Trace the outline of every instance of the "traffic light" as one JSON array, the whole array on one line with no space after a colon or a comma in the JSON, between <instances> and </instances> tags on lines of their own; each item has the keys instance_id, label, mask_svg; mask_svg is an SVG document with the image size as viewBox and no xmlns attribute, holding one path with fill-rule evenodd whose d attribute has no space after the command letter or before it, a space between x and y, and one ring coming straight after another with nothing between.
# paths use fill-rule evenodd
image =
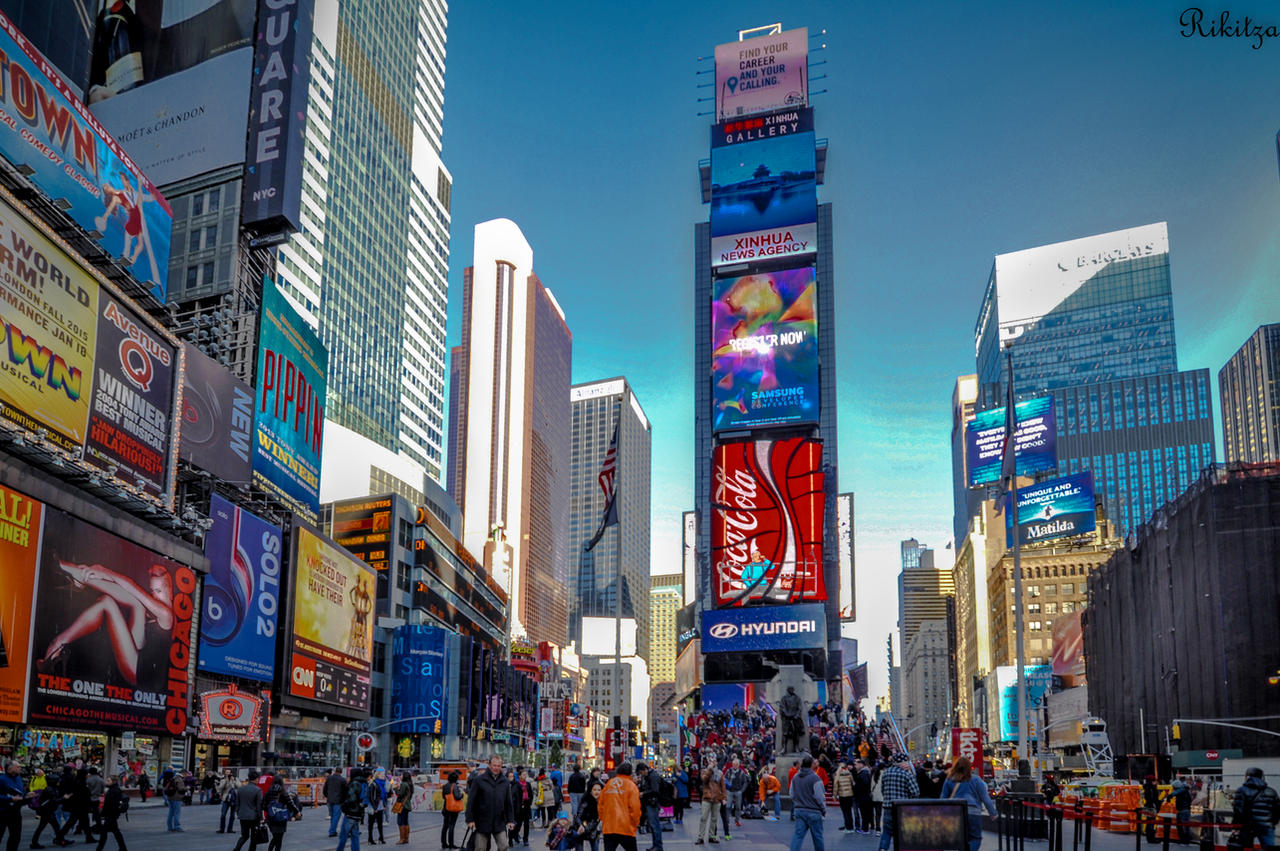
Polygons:
<instances>
[{"instance_id":1,"label":"traffic light","mask_svg":"<svg viewBox=\"0 0 1280 851\"><path fill-rule=\"evenodd\" d=\"M442 719L438 718L434 722L434 727L433 732L436 734L440 734L442 731Z\"/></svg>"},{"instance_id":2,"label":"traffic light","mask_svg":"<svg viewBox=\"0 0 1280 851\"><path fill-rule=\"evenodd\" d=\"M635 730L628 730L628 736L627 743L629 747L634 747L639 744L637 740L637 734Z\"/></svg>"},{"instance_id":3,"label":"traffic light","mask_svg":"<svg viewBox=\"0 0 1280 851\"><path fill-rule=\"evenodd\" d=\"M938 726L936 722L931 724L930 733L930 738L936 738L938 734Z\"/></svg>"},{"instance_id":4,"label":"traffic light","mask_svg":"<svg viewBox=\"0 0 1280 851\"><path fill-rule=\"evenodd\" d=\"M1172 726L1172 730L1171 731L1173 740L1180 741L1181 737L1180 732L1180 724L1175 722Z\"/></svg>"}]
</instances>

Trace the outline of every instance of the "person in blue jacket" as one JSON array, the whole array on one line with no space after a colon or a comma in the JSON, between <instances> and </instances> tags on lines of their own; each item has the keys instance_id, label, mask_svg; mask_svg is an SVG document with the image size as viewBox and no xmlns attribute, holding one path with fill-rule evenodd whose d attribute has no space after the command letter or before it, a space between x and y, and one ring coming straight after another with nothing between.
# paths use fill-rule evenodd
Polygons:
<instances>
[{"instance_id":1,"label":"person in blue jacket","mask_svg":"<svg viewBox=\"0 0 1280 851\"><path fill-rule=\"evenodd\" d=\"M946 800L954 798L965 800L968 808L969 834L969 851L978 851L983 838L982 809L985 808L992 816L996 816L996 808L986 784L981 777L973 775L971 761L966 757L961 757L956 761L947 775L941 791L941 799Z\"/></svg>"},{"instance_id":2,"label":"person in blue jacket","mask_svg":"<svg viewBox=\"0 0 1280 851\"><path fill-rule=\"evenodd\" d=\"M676 794L673 810L673 821L677 824L683 824L683 811L688 808L690 796L689 785L689 775L685 767L681 766L674 772L673 777Z\"/></svg>"}]
</instances>

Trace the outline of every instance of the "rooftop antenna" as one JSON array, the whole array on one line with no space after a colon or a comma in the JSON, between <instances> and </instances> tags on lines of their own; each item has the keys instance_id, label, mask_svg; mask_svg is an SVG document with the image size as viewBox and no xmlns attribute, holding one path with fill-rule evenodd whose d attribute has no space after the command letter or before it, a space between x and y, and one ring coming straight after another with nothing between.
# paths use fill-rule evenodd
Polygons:
<instances>
[{"instance_id":1,"label":"rooftop antenna","mask_svg":"<svg viewBox=\"0 0 1280 851\"><path fill-rule=\"evenodd\" d=\"M783 31L781 22L777 22L772 24L756 27L739 31L739 41L743 41L749 38L761 36L774 35L779 34Z\"/></svg>"}]
</instances>

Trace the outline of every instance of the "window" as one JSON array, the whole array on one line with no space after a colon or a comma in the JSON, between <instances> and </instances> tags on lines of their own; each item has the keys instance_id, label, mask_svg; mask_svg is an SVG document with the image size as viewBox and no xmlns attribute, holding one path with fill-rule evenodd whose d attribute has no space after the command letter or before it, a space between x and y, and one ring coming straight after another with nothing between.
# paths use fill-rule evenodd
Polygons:
<instances>
[{"instance_id":1,"label":"window","mask_svg":"<svg viewBox=\"0 0 1280 851\"><path fill-rule=\"evenodd\" d=\"M395 606L394 616L398 619L403 620L407 622L409 618L409 607L399 604Z\"/></svg>"},{"instance_id":2,"label":"window","mask_svg":"<svg viewBox=\"0 0 1280 851\"><path fill-rule=\"evenodd\" d=\"M221 186L210 191L208 198L208 203L207 208L209 212L216 212L219 208L220 204Z\"/></svg>"},{"instance_id":3,"label":"window","mask_svg":"<svg viewBox=\"0 0 1280 851\"><path fill-rule=\"evenodd\" d=\"M1071 601L1064 601L1061 605L1061 609L1062 613L1066 614L1071 613L1075 610L1075 604Z\"/></svg>"},{"instance_id":4,"label":"window","mask_svg":"<svg viewBox=\"0 0 1280 851\"><path fill-rule=\"evenodd\" d=\"M1049 584L1044 586L1044 595L1056 595L1057 591L1057 584ZM1057 575L1057 567L1054 570L1055 575Z\"/></svg>"},{"instance_id":5,"label":"window","mask_svg":"<svg viewBox=\"0 0 1280 851\"><path fill-rule=\"evenodd\" d=\"M197 194L192 197L191 216L197 216L204 214L204 196L203 193Z\"/></svg>"},{"instance_id":6,"label":"window","mask_svg":"<svg viewBox=\"0 0 1280 851\"><path fill-rule=\"evenodd\" d=\"M401 547L407 549L411 549L413 544L412 537L412 525L407 521L402 519L398 521L398 540Z\"/></svg>"},{"instance_id":7,"label":"window","mask_svg":"<svg viewBox=\"0 0 1280 851\"><path fill-rule=\"evenodd\" d=\"M1051 602L1044 604L1044 614L1056 614L1058 610L1058 604Z\"/></svg>"},{"instance_id":8,"label":"window","mask_svg":"<svg viewBox=\"0 0 1280 851\"><path fill-rule=\"evenodd\" d=\"M189 236L188 252L192 253L200 250L200 229L191 229Z\"/></svg>"},{"instance_id":9,"label":"window","mask_svg":"<svg viewBox=\"0 0 1280 851\"><path fill-rule=\"evenodd\" d=\"M205 248L211 248L215 246L217 241L217 225L212 225L205 228Z\"/></svg>"},{"instance_id":10,"label":"window","mask_svg":"<svg viewBox=\"0 0 1280 851\"><path fill-rule=\"evenodd\" d=\"M410 566L401 560L397 565L397 571L396 582L398 590L407 591L411 591L411 571Z\"/></svg>"},{"instance_id":11,"label":"window","mask_svg":"<svg viewBox=\"0 0 1280 851\"><path fill-rule=\"evenodd\" d=\"M1041 621L1028 621L1028 629L1033 631L1037 631L1041 630L1042 626Z\"/></svg>"},{"instance_id":12,"label":"window","mask_svg":"<svg viewBox=\"0 0 1280 851\"><path fill-rule=\"evenodd\" d=\"M1028 614L1039 614L1041 611L1041 605L1037 603L1027 605L1027 610Z\"/></svg>"},{"instance_id":13,"label":"window","mask_svg":"<svg viewBox=\"0 0 1280 851\"><path fill-rule=\"evenodd\" d=\"M1067 595L1074 594L1074 583L1062 583L1062 594Z\"/></svg>"},{"instance_id":14,"label":"window","mask_svg":"<svg viewBox=\"0 0 1280 851\"><path fill-rule=\"evenodd\" d=\"M385 666L387 646L385 642L374 641L372 669L377 672L381 672Z\"/></svg>"}]
</instances>

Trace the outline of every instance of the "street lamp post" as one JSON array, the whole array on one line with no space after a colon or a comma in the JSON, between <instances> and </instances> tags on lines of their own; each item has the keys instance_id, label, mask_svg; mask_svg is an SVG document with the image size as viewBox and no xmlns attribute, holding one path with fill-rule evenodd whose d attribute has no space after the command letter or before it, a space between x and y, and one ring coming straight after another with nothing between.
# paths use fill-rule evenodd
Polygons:
<instances>
[{"instance_id":1,"label":"street lamp post","mask_svg":"<svg viewBox=\"0 0 1280 851\"><path fill-rule=\"evenodd\" d=\"M1025 675L1025 661L1023 603L1023 588L1020 555L1020 531L1017 520L1018 492L1015 437L1017 420L1014 404L1014 379L1011 344L1006 344L1009 385L1006 402L1010 409L1006 413L1005 455L1012 458L1009 474L1010 501L1008 510L1012 512L1014 564L1013 568L1014 590L1017 700L1018 710L1018 759L1029 759L1028 739L1027 694Z\"/></svg>"}]
</instances>

